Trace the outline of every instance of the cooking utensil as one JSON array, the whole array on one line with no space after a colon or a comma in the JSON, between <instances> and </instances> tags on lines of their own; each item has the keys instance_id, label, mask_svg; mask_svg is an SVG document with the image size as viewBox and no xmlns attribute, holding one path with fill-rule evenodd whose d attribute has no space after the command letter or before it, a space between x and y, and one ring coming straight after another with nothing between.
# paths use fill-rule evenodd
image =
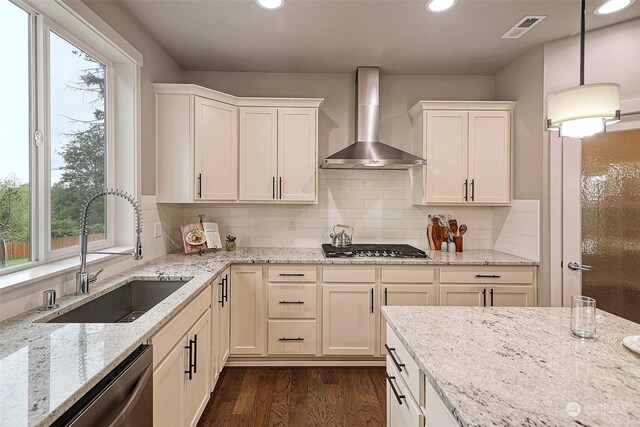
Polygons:
<instances>
[{"instance_id":1,"label":"cooking utensil","mask_svg":"<svg viewBox=\"0 0 640 427\"><path fill-rule=\"evenodd\" d=\"M460 236L462 236L467 232L468 228L466 224L462 224L461 226L460 224L459 230Z\"/></svg>"},{"instance_id":2,"label":"cooking utensil","mask_svg":"<svg viewBox=\"0 0 640 427\"><path fill-rule=\"evenodd\" d=\"M458 232L458 229L457 220L453 219L449 221L449 223L451 232L453 235L453 237L456 237Z\"/></svg>"},{"instance_id":3,"label":"cooking utensil","mask_svg":"<svg viewBox=\"0 0 640 427\"><path fill-rule=\"evenodd\" d=\"M329 234L332 240L331 245L334 247L344 247L352 245L352 239L354 231L353 227L347 224L336 224L333 228L333 233ZM342 230L338 232L335 228L341 228ZM347 233L347 229L351 229L351 233Z\"/></svg>"}]
</instances>

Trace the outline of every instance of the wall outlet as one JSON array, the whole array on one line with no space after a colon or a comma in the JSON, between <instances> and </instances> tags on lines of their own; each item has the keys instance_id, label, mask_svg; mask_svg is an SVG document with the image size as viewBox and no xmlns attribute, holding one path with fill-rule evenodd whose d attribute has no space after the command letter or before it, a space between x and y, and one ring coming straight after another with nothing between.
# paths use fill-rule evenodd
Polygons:
<instances>
[{"instance_id":1,"label":"wall outlet","mask_svg":"<svg viewBox=\"0 0 640 427\"><path fill-rule=\"evenodd\" d=\"M155 222L154 225L154 238L160 238L162 235L162 231L161 222Z\"/></svg>"},{"instance_id":2,"label":"wall outlet","mask_svg":"<svg viewBox=\"0 0 640 427\"><path fill-rule=\"evenodd\" d=\"M288 231L296 231L296 219L294 218L290 218L289 220L288 227Z\"/></svg>"}]
</instances>

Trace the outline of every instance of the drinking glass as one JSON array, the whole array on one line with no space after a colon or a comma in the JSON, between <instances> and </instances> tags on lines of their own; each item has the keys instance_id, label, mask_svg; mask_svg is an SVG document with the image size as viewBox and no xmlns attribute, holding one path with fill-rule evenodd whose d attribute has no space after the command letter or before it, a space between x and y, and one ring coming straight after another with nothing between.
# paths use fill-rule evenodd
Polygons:
<instances>
[{"instance_id":1,"label":"drinking glass","mask_svg":"<svg viewBox=\"0 0 640 427\"><path fill-rule=\"evenodd\" d=\"M580 338L587 339L594 338L596 331L596 303L595 299L585 296L575 295L571 297L571 318L570 327L572 334Z\"/></svg>"}]
</instances>

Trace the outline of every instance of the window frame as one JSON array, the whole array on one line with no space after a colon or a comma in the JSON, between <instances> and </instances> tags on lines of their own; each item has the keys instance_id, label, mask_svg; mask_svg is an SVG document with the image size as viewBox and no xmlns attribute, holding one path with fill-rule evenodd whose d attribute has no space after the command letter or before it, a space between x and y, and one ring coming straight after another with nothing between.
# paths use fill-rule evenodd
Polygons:
<instances>
[{"instance_id":1,"label":"window frame","mask_svg":"<svg viewBox=\"0 0 640 427\"><path fill-rule=\"evenodd\" d=\"M30 260L21 264L0 269L0 276L44 265L48 263L70 258L78 254L79 245L51 251L51 170L50 97L49 50L50 32L54 32L66 41L94 57L106 66L105 73L105 186L113 188L116 180L116 145L115 140L117 133L115 107L117 68L114 61L89 42L85 42L81 34L67 29L24 0L8 0L15 6L20 8L29 14L29 138L30 192L29 196L30 250ZM89 243L89 250L102 250L116 246L116 211L112 198L106 198L106 238L100 241ZM134 140L136 154L139 149L139 106L135 106L133 121L136 130ZM139 99L139 68L142 63L135 59L130 62L136 67L134 98ZM36 132L41 132L43 139L38 145L35 139ZM133 177L137 177L139 172L137 162L134 165ZM97 31L88 25L82 31ZM117 44L105 39L113 47L119 48ZM138 196L137 178L133 184Z\"/></svg>"}]
</instances>

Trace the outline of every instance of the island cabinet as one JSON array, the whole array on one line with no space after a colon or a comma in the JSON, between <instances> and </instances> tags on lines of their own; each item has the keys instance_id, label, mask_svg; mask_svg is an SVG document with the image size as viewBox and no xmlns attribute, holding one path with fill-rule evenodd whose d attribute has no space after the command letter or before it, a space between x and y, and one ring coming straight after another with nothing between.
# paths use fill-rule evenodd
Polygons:
<instances>
[{"instance_id":1,"label":"island cabinet","mask_svg":"<svg viewBox=\"0 0 640 427\"><path fill-rule=\"evenodd\" d=\"M214 389L220 374L225 365L230 353L230 306L231 302L229 298L230 292L230 268L227 268L214 282L212 286L211 319L212 319L211 336L212 347L211 356L212 364L211 375L212 379L211 384L211 389Z\"/></svg>"},{"instance_id":2,"label":"island cabinet","mask_svg":"<svg viewBox=\"0 0 640 427\"><path fill-rule=\"evenodd\" d=\"M522 307L536 306L537 271L536 267L514 267L506 266L476 267L462 266L460 267L441 267L439 282L440 305L447 306L482 306L497 307L501 306Z\"/></svg>"},{"instance_id":3,"label":"island cabinet","mask_svg":"<svg viewBox=\"0 0 640 427\"><path fill-rule=\"evenodd\" d=\"M428 165L412 170L412 179L414 204L427 205L507 205L511 203L512 182L512 114L516 103L487 101L479 102L455 101L419 101L409 112L412 118L413 136L413 153L427 160Z\"/></svg>"},{"instance_id":4,"label":"island cabinet","mask_svg":"<svg viewBox=\"0 0 640 427\"><path fill-rule=\"evenodd\" d=\"M150 339L153 349L153 426L195 426L210 397L211 341L211 287L209 286Z\"/></svg>"},{"instance_id":5,"label":"island cabinet","mask_svg":"<svg viewBox=\"0 0 640 427\"><path fill-rule=\"evenodd\" d=\"M404 266L381 266L380 281L381 306L423 306L434 305L436 301L435 284L435 267L413 266ZM380 316L380 355L387 355L386 345L386 322L383 316Z\"/></svg>"},{"instance_id":6,"label":"island cabinet","mask_svg":"<svg viewBox=\"0 0 640 427\"><path fill-rule=\"evenodd\" d=\"M239 172L240 200L251 202L291 203L298 202L312 203L317 202L317 175L318 163L317 152L318 142L317 119L318 108L240 107L239 131L240 163Z\"/></svg>"},{"instance_id":7,"label":"island cabinet","mask_svg":"<svg viewBox=\"0 0 640 427\"><path fill-rule=\"evenodd\" d=\"M230 355L265 355L266 343L266 315L265 311L266 301L266 291L263 279L263 267L259 265L239 265L231 267L231 278L232 288L230 292L231 314Z\"/></svg>"},{"instance_id":8,"label":"island cabinet","mask_svg":"<svg viewBox=\"0 0 640 427\"><path fill-rule=\"evenodd\" d=\"M267 353L274 356L315 356L318 352L318 344L319 338L317 318L318 314L318 305L317 266L295 266L268 266L267 301L268 326L267 334L268 338Z\"/></svg>"},{"instance_id":9,"label":"island cabinet","mask_svg":"<svg viewBox=\"0 0 640 427\"><path fill-rule=\"evenodd\" d=\"M323 298L322 305L323 312L322 329L322 354L327 355L362 355L373 356L376 352L376 311L376 279L376 268L369 266L346 266L344 267L323 267L323 273L322 294Z\"/></svg>"}]
</instances>

